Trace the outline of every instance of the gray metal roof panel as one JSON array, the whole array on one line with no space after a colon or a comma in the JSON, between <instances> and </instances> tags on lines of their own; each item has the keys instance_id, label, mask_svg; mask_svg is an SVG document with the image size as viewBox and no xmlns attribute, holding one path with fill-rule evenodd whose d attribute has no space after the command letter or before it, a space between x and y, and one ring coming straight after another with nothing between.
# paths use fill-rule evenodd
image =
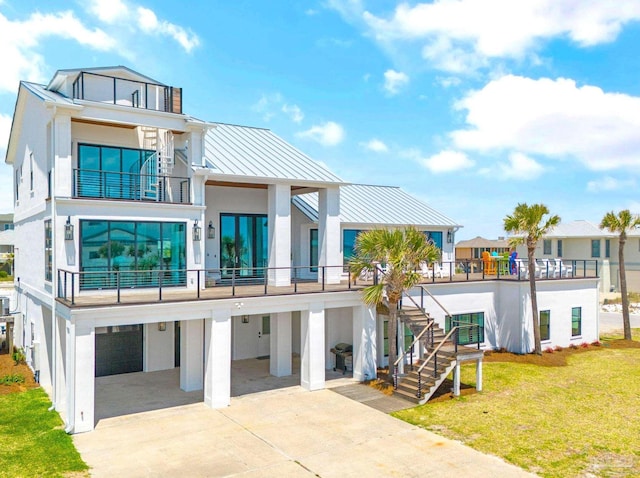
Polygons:
<instances>
[{"instance_id":1,"label":"gray metal roof panel","mask_svg":"<svg viewBox=\"0 0 640 478\"><path fill-rule=\"evenodd\" d=\"M312 159L267 129L217 123L215 127L208 131L205 137L205 155L208 166L220 174L300 181L307 181L325 183L344 183L341 179L319 162Z\"/></svg>"},{"instance_id":2,"label":"gray metal roof panel","mask_svg":"<svg viewBox=\"0 0 640 478\"><path fill-rule=\"evenodd\" d=\"M459 224L397 187L363 185L353 184L340 187L340 223L383 225L406 225L455 227ZM312 220L317 221L318 201L318 193L308 193L292 197L294 204Z\"/></svg>"},{"instance_id":3,"label":"gray metal roof panel","mask_svg":"<svg viewBox=\"0 0 640 478\"><path fill-rule=\"evenodd\" d=\"M74 104L73 101L65 96L51 90L47 90L45 86L35 83L23 81L20 83L28 90L43 100L47 100L55 102L61 104L70 105Z\"/></svg>"}]
</instances>

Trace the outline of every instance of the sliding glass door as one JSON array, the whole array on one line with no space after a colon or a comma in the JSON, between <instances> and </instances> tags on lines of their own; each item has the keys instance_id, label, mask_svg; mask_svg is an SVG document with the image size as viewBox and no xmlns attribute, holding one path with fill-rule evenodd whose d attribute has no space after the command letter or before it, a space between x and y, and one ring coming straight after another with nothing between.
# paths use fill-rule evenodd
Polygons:
<instances>
[{"instance_id":1,"label":"sliding glass door","mask_svg":"<svg viewBox=\"0 0 640 478\"><path fill-rule=\"evenodd\" d=\"M268 239L267 216L254 214L234 214L222 213L220 220L221 227L220 240L221 273L223 278L231 278L235 272L235 277L263 277L268 261Z\"/></svg>"}]
</instances>

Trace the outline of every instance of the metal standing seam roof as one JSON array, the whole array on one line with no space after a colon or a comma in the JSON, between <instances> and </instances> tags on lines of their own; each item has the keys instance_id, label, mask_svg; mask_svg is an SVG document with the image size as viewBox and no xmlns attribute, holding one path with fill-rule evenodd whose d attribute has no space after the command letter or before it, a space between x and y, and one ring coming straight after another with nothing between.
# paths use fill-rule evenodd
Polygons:
<instances>
[{"instance_id":1,"label":"metal standing seam roof","mask_svg":"<svg viewBox=\"0 0 640 478\"><path fill-rule=\"evenodd\" d=\"M21 84L27 89L43 100L47 100L61 104L68 105L72 105L75 103L71 99L55 91L47 90L45 86L40 84L30 82L22 81Z\"/></svg>"},{"instance_id":2,"label":"metal standing seam roof","mask_svg":"<svg viewBox=\"0 0 640 478\"><path fill-rule=\"evenodd\" d=\"M559 237L557 238L570 237L613 237L618 235L605 229L600 229L597 225L585 220L577 220L566 223L560 223L546 234L545 237Z\"/></svg>"},{"instance_id":3,"label":"metal standing seam roof","mask_svg":"<svg viewBox=\"0 0 640 478\"><path fill-rule=\"evenodd\" d=\"M405 225L459 227L458 223L397 187L352 184L340 186L340 223L382 225ZM294 196L291 201L308 217L314 221L318 221L318 193L307 193Z\"/></svg>"},{"instance_id":4,"label":"metal standing seam roof","mask_svg":"<svg viewBox=\"0 0 640 478\"><path fill-rule=\"evenodd\" d=\"M208 167L218 174L226 175L327 183L342 183L344 182L321 163L312 159L267 129L243 126L216 123L214 128L210 129L205 136L205 155Z\"/></svg>"}]
</instances>

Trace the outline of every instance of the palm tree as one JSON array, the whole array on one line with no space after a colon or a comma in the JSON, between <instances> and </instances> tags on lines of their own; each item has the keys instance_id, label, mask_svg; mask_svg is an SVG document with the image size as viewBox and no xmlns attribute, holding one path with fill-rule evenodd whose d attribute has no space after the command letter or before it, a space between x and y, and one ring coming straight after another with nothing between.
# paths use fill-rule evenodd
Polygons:
<instances>
[{"instance_id":1,"label":"palm tree","mask_svg":"<svg viewBox=\"0 0 640 478\"><path fill-rule=\"evenodd\" d=\"M391 378L391 368L397 357L397 338L398 304L402 297L403 292L412 288L421 281L421 274L415 271L420 269L420 262L432 262L440 258L440 250L428 239L424 233L412 227L402 229L391 230L385 229L375 229L362 232L357 236L353 256L350 261L350 270L353 276L357 278L363 270L373 270L377 277L377 268L379 264L383 264L387 267L378 282L363 289L363 301L368 305L385 305L389 311L388 333L389 341L389 377Z\"/></svg>"},{"instance_id":2,"label":"palm tree","mask_svg":"<svg viewBox=\"0 0 640 478\"><path fill-rule=\"evenodd\" d=\"M549 230L560 222L560 217L556 215L550 216L545 220L545 215L549 214L548 208L543 204L533 204L530 206L525 203L519 203L511 215L507 215L504 219L504 228L506 232L518 235L517 237L513 237L510 242L514 245L526 243L528 254L528 264L533 325L535 353L541 355L541 344L536 290L535 277L535 250L538 242Z\"/></svg>"},{"instance_id":3,"label":"palm tree","mask_svg":"<svg viewBox=\"0 0 640 478\"><path fill-rule=\"evenodd\" d=\"M625 266L624 259L624 248L627 237L627 232L639 226L640 226L640 216L631 214L629 210L621 210L616 217L613 211L606 213L601 222L599 227L608 229L611 232L615 232L619 233L619 246L618 250L619 260L619 264L620 286L622 298L622 307L624 334L625 340L632 340L629 312L629 302L627 292L627 287Z\"/></svg>"}]
</instances>

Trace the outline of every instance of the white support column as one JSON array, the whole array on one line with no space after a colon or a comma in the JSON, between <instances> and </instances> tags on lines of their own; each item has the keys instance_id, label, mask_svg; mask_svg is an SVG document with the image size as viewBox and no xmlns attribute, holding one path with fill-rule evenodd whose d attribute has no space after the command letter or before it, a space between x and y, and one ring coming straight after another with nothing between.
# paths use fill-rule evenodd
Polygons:
<instances>
[{"instance_id":1,"label":"white support column","mask_svg":"<svg viewBox=\"0 0 640 478\"><path fill-rule=\"evenodd\" d=\"M288 376L292 374L292 329L291 312L284 312L282 313L271 314L270 331L270 374L277 377Z\"/></svg>"},{"instance_id":2,"label":"white support column","mask_svg":"<svg viewBox=\"0 0 640 478\"><path fill-rule=\"evenodd\" d=\"M204 323L203 319L198 319L194 320L181 321L180 326L180 389L187 392L203 389L203 364L204 354L203 350L204 330Z\"/></svg>"},{"instance_id":3,"label":"white support column","mask_svg":"<svg viewBox=\"0 0 640 478\"><path fill-rule=\"evenodd\" d=\"M291 191L290 185L276 184L272 184L268 186L268 225L269 247L269 268L284 268L276 270L270 270L268 277L270 285L281 286L288 286L291 282Z\"/></svg>"},{"instance_id":4,"label":"white support column","mask_svg":"<svg viewBox=\"0 0 640 478\"><path fill-rule=\"evenodd\" d=\"M230 404L231 347L231 310L213 313L211 319L205 319L204 324L205 346L205 358L204 401L206 405L212 408L223 408Z\"/></svg>"},{"instance_id":5,"label":"white support column","mask_svg":"<svg viewBox=\"0 0 640 478\"><path fill-rule=\"evenodd\" d=\"M483 388L483 371L482 369L483 365L483 361L482 359L478 359L476 363L476 391L481 392Z\"/></svg>"},{"instance_id":6,"label":"white support column","mask_svg":"<svg viewBox=\"0 0 640 478\"><path fill-rule=\"evenodd\" d=\"M322 266L332 266L324 269L324 277L325 283L331 284L340 283L342 272L342 267L335 267L343 264L340 243L341 245L340 212L340 191L338 186L319 190L318 197L318 250L319 262L318 281L322 281L322 277L323 271Z\"/></svg>"},{"instance_id":7,"label":"white support column","mask_svg":"<svg viewBox=\"0 0 640 478\"><path fill-rule=\"evenodd\" d=\"M67 398L66 429L72 433L79 433L94 430L94 409L95 355L95 338L93 326L84 324L78 325L67 321L66 330L67 345L66 352L66 376Z\"/></svg>"},{"instance_id":8,"label":"white support column","mask_svg":"<svg viewBox=\"0 0 640 478\"><path fill-rule=\"evenodd\" d=\"M72 197L72 184L73 178L71 132L71 117L67 114L62 114L58 112L54 119L54 165L53 170L55 175L54 182L56 190L51 193L55 196Z\"/></svg>"},{"instance_id":9,"label":"white support column","mask_svg":"<svg viewBox=\"0 0 640 478\"><path fill-rule=\"evenodd\" d=\"M376 333L376 308L360 305L353 308L353 378L360 381L369 380L376 378L377 369L376 364L377 360Z\"/></svg>"},{"instance_id":10,"label":"white support column","mask_svg":"<svg viewBox=\"0 0 640 478\"><path fill-rule=\"evenodd\" d=\"M461 372L460 367L460 362L456 362L456 364L454 370L454 377L453 393L456 397L460 395L460 384L461 380L460 373Z\"/></svg>"},{"instance_id":11,"label":"white support column","mask_svg":"<svg viewBox=\"0 0 640 478\"><path fill-rule=\"evenodd\" d=\"M323 389L325 385L325 312L323 303L310 304L310 309L301 311L301 386L310 391Z\"/></svg>"}]
</instances>

